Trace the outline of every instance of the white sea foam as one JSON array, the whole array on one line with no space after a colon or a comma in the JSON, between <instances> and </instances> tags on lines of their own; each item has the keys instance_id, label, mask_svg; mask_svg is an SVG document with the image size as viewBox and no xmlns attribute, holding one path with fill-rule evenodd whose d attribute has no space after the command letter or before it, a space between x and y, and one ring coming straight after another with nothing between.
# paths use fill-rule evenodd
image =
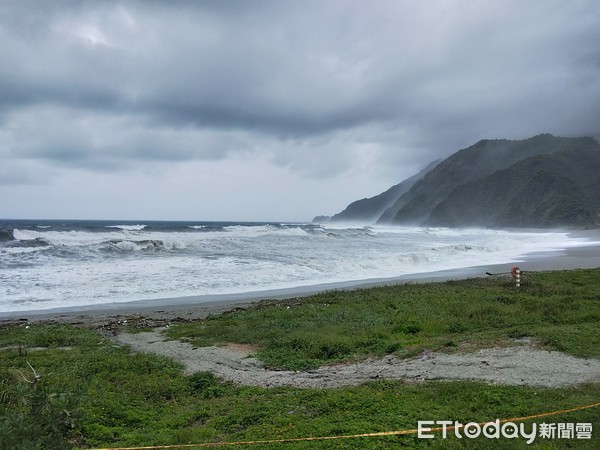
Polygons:
<instances>
[{"instance_id":1,"label":"white sea foam","mask_svg":"<svg viewBox=\"0 0 600 450\"><path fill-rule=\"evenodd\" d=\"M21 254L34 253L42 251L51 249L52 247L48 245L44 246L24 247L10 247L0 248L0 254L4 253L5 254L15 254L13 255Z\"/></svg>"},{"instance_id":2,"label":"white sea foam","mask_svg":"<svg viewBox=\"0 0 600 450\"><path fill-rule=\"evenodd\" d=\"M59 246L82 246L91 245L103 242L122 235L117 235L111 232L101 233L93 233L82 231L43 231L25 230L13 229L13 235L16 240L26 241L29 240L42 240L52 245Z\"/></svg>"},{"instance_id":3,"label":"white sea foam","mask_svg":"<svg viewBox=\"0 0 600 450\"><path fill-rule=\"evenodd\" d=\"M576 245L587 245L589 241L571 238L568 234L556 232L512 232L497 230L408 227L358 226L231 225L217 231L154 231L150 229L117 229L109 231L14 229L14 240L0 248L0 311L15 311L119 302L182 296L226 294L314 285L323 283L384 278L478 265L514 262L527 252L559 250Z\"/></svg>"},{"instance_id":4,"label":"white sea foam","mask_svg":"<svg viewBox=\"0 0 600 450\"><path fill-rule=\"evenodd\" d=\"M106 228L114 228L121 229L127 231L140 231L146 228L148 226L144 224L136 224L134 225L107 225Z\"/></svg>"}]
</instances>

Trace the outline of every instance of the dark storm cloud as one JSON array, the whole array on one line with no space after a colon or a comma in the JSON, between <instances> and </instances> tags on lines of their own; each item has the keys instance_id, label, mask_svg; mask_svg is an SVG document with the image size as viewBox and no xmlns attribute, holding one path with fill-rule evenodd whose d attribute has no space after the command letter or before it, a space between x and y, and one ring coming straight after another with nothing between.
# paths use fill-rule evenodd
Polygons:
<instances>
[{"instance_id":1,"label":"dark storm cloud","mask_svg":"<svg viewBox=\"0 0 600 450\"><path fill-rule=\"evenodd\" d=\"M113 1L106 2L70 1L59 2L7 1L0 6L0 152L5 158L51 162L56 165L114 170L145 161L165 162L224 158L236 152L267 152L275 163L322 177L350 170L367 141L374 163L383 166L409 164L420 165L484 138L520 138L543 132L565 135L600 135L600 3L593 1L418 2L400 1L231 2L227 1Z\"/></svg>"}]
</instances>

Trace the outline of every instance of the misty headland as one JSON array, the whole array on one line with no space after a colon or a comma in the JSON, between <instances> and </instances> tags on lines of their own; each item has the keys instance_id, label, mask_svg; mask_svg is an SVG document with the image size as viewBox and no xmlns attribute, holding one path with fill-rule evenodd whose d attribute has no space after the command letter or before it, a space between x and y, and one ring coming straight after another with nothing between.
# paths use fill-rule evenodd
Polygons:
<instances>
[{"instance_id":1,"label":"misty headland","mask_svg":"<svg viewBox=\"0 0 600 450\"><path fill-rule=\"evenodd\" d=\"M434 161L420 172L376 196L353 202L341 212L329 218L333 223L352 222L403 225L463 227L597 228L600 223L600 146L594 138L565 138L542 134L528 139L516 140L497 139L480 141L470 147L460 150L443 160ZM316 217L317 221L328 221L328 217Z\"/></svg>"}]
</instances>

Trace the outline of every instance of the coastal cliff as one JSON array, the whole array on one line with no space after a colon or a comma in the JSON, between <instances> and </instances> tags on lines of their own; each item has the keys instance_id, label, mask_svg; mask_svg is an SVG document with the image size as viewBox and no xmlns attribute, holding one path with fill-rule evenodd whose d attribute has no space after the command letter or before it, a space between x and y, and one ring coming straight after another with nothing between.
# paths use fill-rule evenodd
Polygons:
<instances>
[{"instance_id":1,"label":"coastal cliff","mask_svg":"<svg viewBox=\"0 0 600 450\"><path fill-rule=\"evenodd\" d=\"M519 227L598 227L600 221L600 144L591 137L573 138L556 137L549 134L542 134L525 140L483 140L470 147L460 150L441 162L435 161L418 174L394 186L378 196L353 202L343 211L333 216L332 221L357 221L373 223L401 225Z\"/></svg>"}]
</instances>

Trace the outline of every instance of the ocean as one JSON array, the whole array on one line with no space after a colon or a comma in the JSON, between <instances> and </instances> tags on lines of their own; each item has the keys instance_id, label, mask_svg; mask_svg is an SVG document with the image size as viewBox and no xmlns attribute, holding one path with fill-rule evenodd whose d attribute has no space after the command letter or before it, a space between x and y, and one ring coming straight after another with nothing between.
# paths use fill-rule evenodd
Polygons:
<instances>
[{"instance_id":1,"label":"ocean","mask_svg":"<svg viewBox=\"0 0 600 450\"><path fill-rule=\"evenodd\" d=\"M586 244L586 239L571 237L567 232L541 231L530 232L483 229L451 229L445 228L324 225L305 223L263 223L225 222L0 220L0 312L37 311L65 307L84 307L134 301L226 294L239 294L311 286L328 283L391 278L413 274L481 265L510 263L530 252L553 251Z\"/></svg>"}]
</instances>

